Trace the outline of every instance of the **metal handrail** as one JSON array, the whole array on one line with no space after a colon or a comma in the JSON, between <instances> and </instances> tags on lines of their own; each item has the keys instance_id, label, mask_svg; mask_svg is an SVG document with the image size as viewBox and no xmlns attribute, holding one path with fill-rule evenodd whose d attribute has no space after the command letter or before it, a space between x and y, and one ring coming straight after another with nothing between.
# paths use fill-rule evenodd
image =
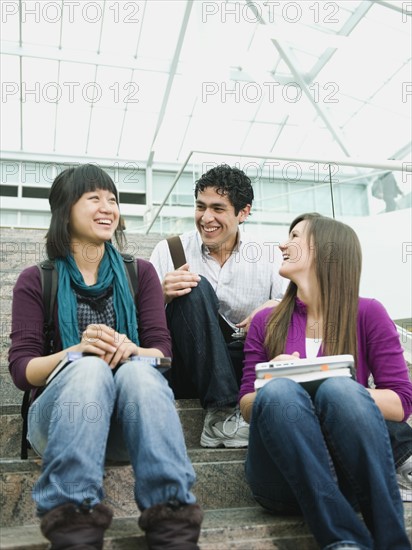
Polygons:
<instances>
[{"instance_id":1,"label":"metal handrail","mask_svg":"<svg viewBox=\"0 0 412 550\"><path fill-rule=\"evenodd\" d=\"M174 188L177 182L184 170L190 159L192 155L195 151L190 151L190 152L183 164L177 173L167 193L166 194L164 199L158 208L156 213L154 217L151 221L145 233L147 235L150 231L161 211L166 202Z\"/></svg>"},{"instance_id":2,"label":"metal handrail","mask_svg":"<svg viewBox=\"0 0 412 550\"><path fill-rule=\"evenodd\" d=\"M412 172L412 163L393 160L378 161L369 159L368 160L352 159L348 157L336 158L298 158L280 155L274 156L262 155L258 155L250 153L225 153L213 151L191 150L176 175L162 202L158 208L145 233L147 235L150 231L160 214L160 213L193 154L198 154L218 156L239 157L253 158L269 160L280 160L290 162L302 162L344 166L377 169L387 171L397 171Z\"/></svg>"}]
</instances>

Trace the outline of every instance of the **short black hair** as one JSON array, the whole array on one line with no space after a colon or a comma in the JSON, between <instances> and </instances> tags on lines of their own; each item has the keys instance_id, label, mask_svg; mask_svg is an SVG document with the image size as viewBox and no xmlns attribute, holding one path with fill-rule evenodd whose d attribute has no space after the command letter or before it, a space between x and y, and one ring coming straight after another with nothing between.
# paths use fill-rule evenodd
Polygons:
<instances>
[{"instance_id":1,"label":"short black hair","mask_svg":"<svg viewBox=\"0 0 412 550\"><path fill-rule=\"evenodd\" d=\"M66 257L70 252L70 246L71 238L69 225L70 215L72 207L80 198L84 193L100 189L109 191L114 195L118 204L118 193L115 184L109 175L102 169L96 165L92 164L85 164L75 167L67 168L58 175L53 182L49 195L49 201L51 212L51 220L49 229L46 235L46 248L48 259L54 259L60 257ZM122 248L125 242L125 238L119 223L119 225L115 232L115 238L119 248Z\"/></svg>"},{"instance_id":2,"label":"short black hair","mask_svg":"<svg viewBox=\"0 0 412 550\"><path fill-rule=\"evenodd\" d=\"M235 167L231 167L225 163L211 169L200 177L195 183L194 195L197 200L198 192L202 192L208 187L213 187L218 194L227 196L235 211L235 215L249 204L252 205L254 194L250 178L241 170Z\"/></svg>"}]
</instances>

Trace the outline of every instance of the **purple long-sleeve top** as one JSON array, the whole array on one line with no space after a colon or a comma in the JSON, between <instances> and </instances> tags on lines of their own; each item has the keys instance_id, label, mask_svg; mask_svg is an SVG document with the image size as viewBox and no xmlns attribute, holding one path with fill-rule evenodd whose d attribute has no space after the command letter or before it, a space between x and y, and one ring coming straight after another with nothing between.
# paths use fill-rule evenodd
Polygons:
<instances>
[{"instance_id":1,"label":"purple long-sleeve top","mask_svg":"<svg viewBox=\"0 0 412 550\"><path fill-rule=\"evenodd\" d=\"M390 389L397 393L402 403L405 421L412 412L412 383L409 378L408 370L397 330L383 305L375 299L359 298L357 323L358 355L356 370L356 377L358 382L367 388L369 377L372 373L376 389ZM245 354L244 366L239 399L245 395L254 392L255 370L256 363L270 361L264 344L266 324L272 308L266 308L255 315L249 329L244 348ZM305 345L307 313L305 304L297 298L288 333L284 353L289 354L298 351L302 359L306 357ZM322 348L317 355L322 356Z\"/></svg>"},{"instance_id":2,"label":"purple long-sleeve top","mask_svg":"<svg viewBox=\"0 0 412 550\"><path fill-rule=\"evenodd\" d=\"M28 381L26 377L26 367L31 359L44 355L44 343L43 326L45 317L42 294L40 274L36 265L26 269L19 275L13 291L11 345L9 351L9 369L15 385L22 390L27 390L35 388ZM148 261L138 258L138 287L135 301L137 310L139 341L141 347L158 349L166 356L171 356L172 352L170 335L167 326L162 289L155 269ZM60 351L62 347L58 325L57 300L54 313L55 333L55 352Z\"/></svg>"}]
</instances>

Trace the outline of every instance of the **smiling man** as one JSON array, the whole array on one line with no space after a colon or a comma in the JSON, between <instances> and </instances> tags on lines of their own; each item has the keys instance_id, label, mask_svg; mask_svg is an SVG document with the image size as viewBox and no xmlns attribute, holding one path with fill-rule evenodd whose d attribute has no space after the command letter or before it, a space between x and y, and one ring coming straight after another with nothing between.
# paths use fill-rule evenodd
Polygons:
<instances>
[{"instance_id":1,"label":"smiling man","mask_svg":"<svg viewBox=\"0 0 412 550\"><path fill-rule=\"evenodd\" d=\"M282 293L282 279L278 274L281 257L276 243L262 243L247 236L239 227L249 216L254 196L251 181L243 171L222 164L208 171L195 184L195 222L197 230L182 234L180 238L187 262L175 269L166 239L162 241L154 248L151 258L161 281L165 300L167 319L173 342L173 364L169 381L177 398L199 398L206 414L200 443L205 447L247 447L249 430L236 405L243 364L243 341L236 337L248 330L251 318L257 309L273 304L273 300Z\"/></svg>"}]
</instances>

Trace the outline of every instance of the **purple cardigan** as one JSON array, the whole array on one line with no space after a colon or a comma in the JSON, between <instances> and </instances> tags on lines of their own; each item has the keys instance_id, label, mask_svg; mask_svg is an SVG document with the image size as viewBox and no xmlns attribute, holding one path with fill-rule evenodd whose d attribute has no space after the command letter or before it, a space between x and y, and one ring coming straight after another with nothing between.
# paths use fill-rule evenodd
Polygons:
<instances>
[{"instance_id":1,"label":"purple cardigan","mask_svg":"<svg viewBox=\"0 0 412 550\"><path fill-rule=\"evenodd\" d=\"M356 373L357 381L367 388L369 375L373 375L375 385L377 389L391 389L399 395L404 409L404 421L412 412L412 384L409 378L408 371L396 327L381 303L373 299L359 298L357 326L358 348L358 360ZM249 329L244 348L245 354L244 367L239 399L245 395L254 392L255 368L256 363L270 360L264 347L265 329L268 317L273 308L266 308L255 315ZM306 325L307 318L306 305L297 299L292 317L286 344L285 353L291 354L295 351L299 351L301 359L306 357L305 345Z\"/></svg>"},{"instance_id":2,"label":"purple cardigan","mask_svg":"<svg viewBox=\"0 0 412 550\"><path fill-rule=\"evenodd\" d=\"M34 358L44 355L44 343L43 330L44 316L41 285L39 270L35 265L22 271L18 278L13 291L11 346L9 350L9 369L15 385L22 390L26 390L35 388L26 379L26 368L29 361ZM138 316L138 327L140 346L147 348L156 347L166 356L171 356L171 341L166 321L163 295L158 276L152 264L145 260L138 259L138 289L136 297L136 305ZM60 335L58 328L57 299L54 315L56 331L56 352L62 350Z\"/></svg>"}]
</instances>

